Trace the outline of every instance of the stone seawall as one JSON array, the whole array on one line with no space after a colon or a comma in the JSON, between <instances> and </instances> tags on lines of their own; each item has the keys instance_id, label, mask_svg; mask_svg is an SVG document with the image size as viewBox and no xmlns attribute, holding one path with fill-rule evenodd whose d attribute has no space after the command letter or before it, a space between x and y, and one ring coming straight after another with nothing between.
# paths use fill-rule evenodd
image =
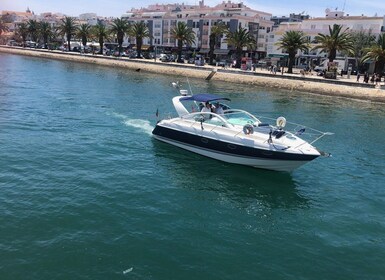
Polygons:
<instances>
[{"instance_id":1,"label":"stone seawall","mask_svg":"<svg viewBox=\"0 0 385 280\"><path fill-rule=\"evenodd\" d=\"M264 73L242 72L244 71L217 69L214 67L198 67L186 64L168 63L155 62L152 60L141 60L111 57L96 55L81 55L78 53L72 53L57 51L50 51L0 46L0 52L54 59L78 62L108 66L125 68L149 72L205 79L214 69L218 72L213 76L212 80L216 80L234 83L253 85L263 87L274 88L292 91L298 91L330 96L336 96L385 103L385 89L375 88L370 84L358 84L351 81L337 81L320 79L309 77L303 77L299 75L283 75L279 74L275 75Z\"/></svg>"}]
</instances>

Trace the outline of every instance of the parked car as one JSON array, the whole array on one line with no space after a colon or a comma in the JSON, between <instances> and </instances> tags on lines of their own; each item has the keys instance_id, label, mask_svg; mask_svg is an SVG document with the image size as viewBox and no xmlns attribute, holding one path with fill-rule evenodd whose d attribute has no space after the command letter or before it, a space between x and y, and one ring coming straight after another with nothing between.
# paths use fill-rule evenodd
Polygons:
<instances>
[{"instance_id":1,"label":"parked car","mask_svg":"<svg viewBox=\"0 0 385 280\"><path fill-rule=\"evenodd\" d=\"M166 54L160 54L159 59L160 61L165 62L170 62L170 57Z\"/></svg>"},{"instance_id":2,"label":"parked car","mask_svg":"<svg viewBox=\"0 0 385 280\"><path fill-rule=\"evenodd\" d=\"M325 68L327 67L321 66L315 66L314 69L315 72L321 72L327 69Z\"/></svg>"}]
</instances>

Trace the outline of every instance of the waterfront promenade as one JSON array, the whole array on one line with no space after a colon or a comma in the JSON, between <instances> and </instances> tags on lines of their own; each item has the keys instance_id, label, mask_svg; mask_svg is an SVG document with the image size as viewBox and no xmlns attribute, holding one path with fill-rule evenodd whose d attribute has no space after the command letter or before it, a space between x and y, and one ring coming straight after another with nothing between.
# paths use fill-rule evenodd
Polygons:
<instances>
[{"instance_id":1,"label":"waterfront promenade","mask_svg":"<svg viewBox=\"0 0 385 280\"><path fill-rule=\"evenodd\" d=\"M89 63L117 67L121 67L139 71L143 71L188 77L200 78L204 79L208 77L212 71L217 71L211 79L228 82L252 85L256 86L273 88L339 97L351 98L361 100L385 103L385 85L382 83L376 87L370 83L368 84L360 82L356 82L356 76L346 77L348 76L339 77L335 80L328 80L315 75L301 75L298 69L294 74L281 73L273 74L265 69L257 68L256 71L244 71L237 69L208 66L197 66L189 64L169 63L144 59L131 59L123 57L118 58L109 56L86 54L82 54L74 52L52 51L37 49L32 49L16 47L0 46L0 52L54 59Z\"/></svg>"}]
</instances>

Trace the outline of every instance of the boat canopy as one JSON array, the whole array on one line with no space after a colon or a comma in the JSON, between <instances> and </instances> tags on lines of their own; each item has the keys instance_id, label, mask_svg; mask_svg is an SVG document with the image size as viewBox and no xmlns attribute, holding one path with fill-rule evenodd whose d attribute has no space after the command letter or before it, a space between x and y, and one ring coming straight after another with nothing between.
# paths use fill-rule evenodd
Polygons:
<instances>
[{"instance_id":1,"label":"boat canopy","mask_svg":"<svg viewBox=\"0 0 385 280\"><path fill-rule=\"evenodd\" d=\"M190 101L203 102L207 102L223 100L232 101L228 98L227 98L212 94L194 94L196 95L188 96L180 98L180 101Z\"/></svg>"}]
</instances>

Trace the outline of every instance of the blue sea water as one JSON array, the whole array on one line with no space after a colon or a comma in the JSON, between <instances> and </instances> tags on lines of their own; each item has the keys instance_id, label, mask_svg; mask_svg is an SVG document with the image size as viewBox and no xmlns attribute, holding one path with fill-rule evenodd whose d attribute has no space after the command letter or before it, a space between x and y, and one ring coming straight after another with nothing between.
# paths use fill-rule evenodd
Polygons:
<instances>
[{"instance_id":1,"label":"blue sea water","mask_svg":"<svg viewBox=\"0 0 385 280\"><path fill-rule=\"evenodd\" d=\"M385 107L380 104L338 98L225 83L190 79L193 92L222 93L232 99L231 106L245 109L255 114L275 118L283 114L288 120L335 133L317 143L318 147L333 154L332 158L320 158L289 174L262 170L228 164L199 156L154 140L151 135L157 109L162 117L174 114L171 99L175 94L169 82L186 79L122 69L4 54L0 55L0 279L384 279L385 271L385 143Z\"/></svg>"}]
</instances>

